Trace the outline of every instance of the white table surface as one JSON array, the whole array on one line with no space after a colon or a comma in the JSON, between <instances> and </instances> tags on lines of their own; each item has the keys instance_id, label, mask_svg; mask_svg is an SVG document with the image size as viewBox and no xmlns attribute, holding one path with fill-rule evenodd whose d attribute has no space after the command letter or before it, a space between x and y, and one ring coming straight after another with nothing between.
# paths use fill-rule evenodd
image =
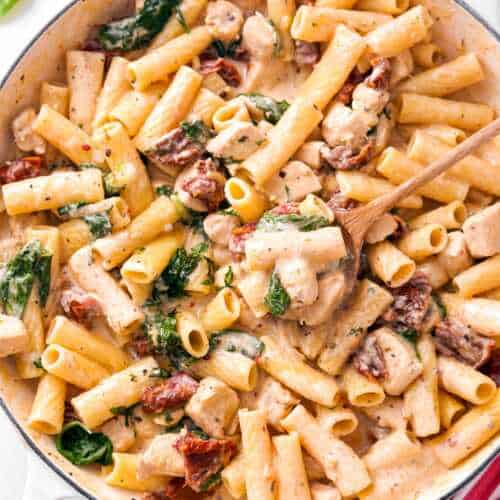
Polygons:
<instances>
[{"instance_id":1,"label":"white table surface","mask_svg":"<svg viewBox=\"0 0 500 500\"><path fill-rule=\"evenodd\" d=\"M78 500L83 499L69 487L35 455L26 446L17 431L0 409L0 433L2 444L2 453L0 453L0 500ZM56 13L71 2L71 0L22 0L5 18L0 19L0 80L11 66L18 55L25 47L33 37ZM497 24L500 29L500 4L498 0L466 0L474 7L490 22L497 20Z\"/></svg>"}]
</instances>

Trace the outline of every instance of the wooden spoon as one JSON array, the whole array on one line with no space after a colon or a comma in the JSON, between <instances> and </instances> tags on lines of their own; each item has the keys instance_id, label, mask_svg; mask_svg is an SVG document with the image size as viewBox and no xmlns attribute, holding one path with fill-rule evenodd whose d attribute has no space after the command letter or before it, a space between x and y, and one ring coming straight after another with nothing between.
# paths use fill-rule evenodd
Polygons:
<instances>
[{"instance_id":1,"label":"wooden spoon","mask_svg":"<svg viewBox=\"0 0 500 500\"><path fill-rule=\"evenodd\" d=\"M360 256L365 236L368 230L377 219L395 206L399 202L412 194L418 189L449 169L480 146L500 134L500 118L471 136L438 160L434 162L427 167L423 168L421 173L405 182L389 193L374 200L366 205L352 210L336 209L335 214L337 222L342 227L346 244L349 250L349 258L344 267L346 282L345 298L349 297L354 288L360 264ZM481 171L476 173L481 176Z\"/></svg>"}]
</instances>

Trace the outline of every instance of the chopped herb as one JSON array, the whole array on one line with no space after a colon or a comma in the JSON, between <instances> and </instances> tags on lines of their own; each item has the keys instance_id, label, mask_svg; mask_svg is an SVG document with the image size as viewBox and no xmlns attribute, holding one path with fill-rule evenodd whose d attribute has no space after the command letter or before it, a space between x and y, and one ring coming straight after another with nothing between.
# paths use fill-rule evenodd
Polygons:
<instances>
[{"instance_id":1,"label":"chopped herb","mask_svg":"<svg viewBox=\"0 0 500 500\"><path fill-rule=\"evenodd\" d=\"M441 318L443 320L447 318L448 312L447 314L447 309L440 296L436 294L432 294L434 295L432 296L440 314Z\"/></svg>"},{"instance_id":2,"label":"chopped herb","mask_svg":"<svg viewBox=\"0 0 500 500\"><path fill-rule=\"evenodd\" d=\"M227 330L214 334L210 337L210 351L216 349L229 352L237 352L249 358L254 360L261 355L265 347L264 343L252 335L235 330Z\"/></svg>"},{"instance_id":3,"label":"chopped herb","mask_svg":"<svg viewBox=\"0 0 500 500\"><path fill-rule=\"evenodd\" d=\"M418 333L415 329L411 328L409 328L404 330L398 331L399 336L400 335L417 348L416 347L416 343L418 339Z\"/></svg>"},{"instance_id":4,"label":"chopped herb","mask_svg":"<svg viewBox=\"0 0 500 500\"><path fill-rule=\"evenodd\" d=\"M82 170L89 169L96 169L100 170L100 169L97 164L91 163L82 163L78 165L78 169Z\"/></svg>"},{"instance_id":5,"label":"chopped herb","mask_svg":"<svg viewBox=\"0 0 500 500\"><path fill-rule=\"evenodd\" d=\"M173 189L171 186L165 185L160 185L162 186L158 186L155 191L157 196L166 196L168 197L172 195L173 193Z\"/></svg>"},{"instance_id":6,"label":"chopped herb","mask_svg":"<svg viewBox=\"0 0 500 500\"><path fill-rule=\"evenodd\" d=\"M62 217L67 216L71 217L74 216L74 212L78 209L82 207L87 205L89 203L82 201L78 201L80 202L77 202L65 205L57 209L57 211L58 215Z\"/></svg>"},{"instance_id":7,"label":"chopped herb","mask_svg":"<svg viewBox=\"0 0 500 500\"><path fill-rule=\"evenodd\" d=\"M208 243L201 243L192 249L191 253L188 254L184 248L178 249L161 275L161 276L155 283L153 288L152 297L153 303L157 303L161 302L162 298L177 298L185 295L185 287L191 273L195 270L203 255L208 249Z\"/></svg>"},{"instance_id":8,"label":"chopped herb","mask_svg":"<svg viewBox=\"0 0 500 500\"><path fill-rule=\"evenodd\" d=\"M134 409L140 405L140 403L137 403L126 408L125 406L114 407L110 409L111 413L116 416L123 416L125 421L125 427L129 427L130 423L134 423L137 419L134 415Z\"/></svg>"},{"instance_id":9,"label":"chopped herb","mask_svg":"<svg viewBox=\"0 0 500 500\"><path fill-rule=\"evenodd\" d=\"M174 9L179 5L180 0L146 0L142 9L134 16L112 22L101 27L98 35L98 39L102 48L108 51L130 51L145 48L151 41L162 29L172 14Z\"/></svg>"},{"instance_id":10,"label":"chopped herb","mask_svg":"<svg viewBox=\"0 0 500 500\"><path fill-rule=\"evenodd\" d=\"M232 208L227 208L219 211L218 213L222 214L223 215L239 217L239 216L235 209L231 207Z\"/></svg>"},{"instance_id":11,"label":"chopped herb","mask_svg":"<svg viewBox=\"0 0 500 500\"><path fill-rule=\"evenodd\" d=\"M19 0L0 0L0 16L6 15L15 5Z\"/></svg>"},{"instance_id":12,"label":"chopped herb","mask_svg":"<svg viewBox=\"0 0 500 500\"><path fill-rule=\"evenodd\" d=\"M130 374L130 376L129 377L131 382L136 382L137 380L137 376L134 374Z\"/></svg>"},{"instance_id":13,"label":"chopped herb","mask_svg":"<svg viewBox=\"0 0 500 500\"><path fill-rule=\"evenodd\" d=\"M41 358L40 357L33 361L33 365L37 368L43 370L45 370L42 364Z\"/></svg>"},{"instance_id":14,"label":"chopped herb","mask_svg":"<svg viewBox=\"0 0 500 500\"><path fill-rule=\"evenodd\" d=\"M242 39L240 37L230 41L227 45L219 39L214 40L210 46L216 51L218 57L223 58L235 58L237 54L238 48L240 47Z\"/></svg>"},{"instance_id":15,"label":"chopped herb","mask_svg":"<svg viewBox=\"0 0 500 500\"><path fill-rule=\"evenodd\" d=\"M34 240L26 245L14 258L10 260L0 281L0 301L3 303L6 313L21 318L26 305L29 299L35 279L38 283L39 293L39 298L42 305L45 305L49 293L51 277L51 267L52 255L44 248L38 240Z\"/></svg>"},{"instance_id":16,"label":"chopped herb","mask_svg":"<svg viewBox=\"0 0 500 500\"><path fill-rule=\"evenodd\" d=\"M202 234L206 239L208 238L205 233L204 228L204 221L206 217L206 214L194 211L186 208L184 214L182 218L182 222L187 226L191 227L193 229L197 232Z\"/></svg>"},{"instance_id":17,"label":"chopped herb","mask_svg":"<svg viewBox=\"0 0 500 500\"><path fill-rule=\"evenodd\" d=\"M269 20L269 22L271 25L273 29L273 37L272 35L273 43L273 57L279 57L283 48L282 46L282 42L280 34L276 26L273 21Z\"/></svg>"},{"instance_id":18,"label":"chopped herb","mask_svg":"<svg viewBox=\"0 0 500 500\"><path fill-rule=\"evenodd\" d=\"M201 484L199 492L206 492L213 489L221 483L221 476L220 472L217 472L209 477L206 481Z\"/></svg>"},{"instance_id":19,"label":"chopped herb","mask_svg":"<svg viewBox=\"0 0 500 500\"><path fill-rule=\"evenodd\" d=\"M112 461L113 446L111 441L104 433L94 433L90 431L77 421L73 421L66 425L61 432L56 438L56 447L60 454L61 454L73 464L78 466L96 463L103 465L110 465Z\"/></svg>"},{"instance_id":20,"label":"chopped herb","mask_svg":"<svg viewBox=\"0 0 500 500\"><path fill-rule=\"evenodd\" d=\"M291 223L293 225L300 231L307 232L319 229L330 225L329 221L324 217L320 216L309 216L294 214L277 215L267 211L260 220L257 226L257 231L270 232L285 231Z\"/></svg>"},{"instance_id":21,"label":"chopped herb","mask_svg":"<svg viewBox=\"0 0 500 500\"><path fill-rule=\"evenodd\" d=\"M186 21L183 13L180 7L178 5L175 9L176 15L176 19L186 33L190 33L190 29Z\"/></svg>"},{"instance_id":22,"label":"chopped herb","mask_svg":"<svg viewBox=\"0 0 500 500\"><path fill-rule=\"evenodd\" d=\"M347 334L347 336L356 336L360 335L363 331L363 328L358 326L359 327L355 327L351 328Z\"/></svg>"},{"instance_id":23,"label":"chopped herb","mask_svg":"<svg viewBox=\"0 0 500 500\"><path fill-rule=\"evenodd\" d=\"M121 192L125 187L117 184L116 176L112 173L104 175L103 179L104 181L104 187L106 199L107 198L120 195Z\"/></svg>"},{"instance_id":24,"label":"chopped herb","mask_svg":"<svg viewBox=\"0 0 500 500\"><path fill-rule=\"evenodd\" d=\"M200 143L205 144L212 136L210 129L200 120L196 120L191 122L186 121L182 122L180 126L186 135L188 137L192 140Z\"/></svg>"},{"instance_id":25,"label":"chopped herb","mask_svg":"<svg viewBox=\"0 0 500 500\"><path fill-rule=\"evenodd\" d=\"M176 425L171 427L167 429L166 433L178 433L185 429L201 439L206 440L210 439L210 436L206 433L199 427L198 427L190 417L183 417Z\"/></svg>"},{"instance_id":26,"label":"chopped herb","mask_svg":"<svg viewBox=\"0 0 500 500\"><path fill-rule=\"evenodd\" d=\"M151 370L149 377L152 378L168 379L171 375L170 371L164 368L160 367Z\"/></svg>"},{"instance_id":27,"label":"chopped herb","mask_svg":"<svg viewBox=\"0 0 500 500\"><path fill-rule=\"evenodd\" d=\"M164 418L166 423L169 423L173 421L173 418L170 411L168 410L166 410L164 414Z\"/></svg>"},{"instance_id":28,"label":"chopped herb","mask_svg":"<svg viewBox=\"0 0 500 500\"><path fill-rule=\"evenodd\" d=\"M387 106L386 106L383 111L384 115L390 120L392 119L392 114L391 109Z\"/></svg>"},{"instance_id":29,"label":"chopped herb","mask_svg":"<svg viewBox=\"0 0 500 500\"><path fill-rule=\"evenodd\" d=\"M94 239L98 239L103 237L111 233L112 227L108 213L104 212L83 217L83 219L89 228L92 235Z\"/></svg>"},{"instance_id":30,"label":"chopped herb","mask_svg":"<svg viewBox=\"0 0 500 500\"><path fill-rule=\"evenodd\" d=\"M225 287L231 287L234 279L234 273L231 266L229 266L229 267L225 274L224 279L224 283Z\"/></svg>"},{"instance_id":31,"label":"chopped herb","mask_svg":"<svg viewBox=\"0 0 500 500\"><path fill-rule=\"evenodd\" d=\"M286 183L285 185L285 189L286 197L287 201L290 201L290 189L288 185Z\"/></svg>"},{"instance_id":32,"label":"chopped herb","mask_svg":"<svg viewBox=\"0 0 500 500\"><path fill-rule=\"evenodd\" d=\"M374 126L372 127L368 130L367 135L370 136L374 135L377 131L377 126Z\"/></svg>"},{"instance_id":33,"label":"chopped herb","mask_svg":"<svg viewBox=\"0 0 500 500\"><path fill-rule=\"evenodd\" d=\"M264 301L273 316L279 316L284 314L288 308L291 302L290 297L284 287L282 286L281 281L277 273L273 272L270 279L267 295L265 297Z\"/></svg>"},{"instance_id":34,"label":"chopped herb","mask_svg":"<svg viewBox=\"0 0 500 500\"><path fill-rule=\"evenodd\" d=\"M248 93L250 94L245 94L256 107L264 113L264 118L269 122L276 125L290 105L286 100L278 101L271 97L265 96L261 94L257 93Z\"/></svg>"}]
</instances>

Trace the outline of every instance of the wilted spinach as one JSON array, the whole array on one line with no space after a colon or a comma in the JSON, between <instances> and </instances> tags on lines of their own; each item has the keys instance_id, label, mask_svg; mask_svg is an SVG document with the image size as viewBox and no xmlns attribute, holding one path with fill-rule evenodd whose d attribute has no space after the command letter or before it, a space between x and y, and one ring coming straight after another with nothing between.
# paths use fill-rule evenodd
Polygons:
<instances>
[{"instance_id":1,"label":"wilted spinach","mask_svg":"<svg viewBox=\"0 0 500 500\"><path fill-rule=\"evenodd\" d=\"M276 125L290 105L286 100L278 101L271 97L265 96L261 94L257 93L248 93L250 94L245 94L256 107L263 112L265 119L269 122Z\"/></svg>"},{"instance_id":2,"label":"wilted spinach","mask_svg":"<svg viewBox=\"0 0 500 500\"><path fill-rule=\"evenodd\" d=\"M305 232L313 231L328 226L329 224L328 220L321 216L307 216L296 214L291 214L277 215L267 211L260 220L257 226L257 231L269 232L286 231L291 223L293 225L300 231Z\"/></svg>"},{"instance_id":3,"label":"wilted spinach","mask_svg":"<svg viewBox=\"0 0 500 500\"><path fill-rule=\"evenodd\" d=\"M277 273L273 272L271 276L267 293L264 299L264 301L273 316L279 316L284 314L290 305L291 299L287 292L283 286Z\"/></svg>"},{"instance_id":4,"label":"wilted spinach","mask_svg":"<svg viewBox=\"0 0 500 500\"><path fill-rule=\"evenodd\" d=\"M109 216L107 212L103 212L82 217L87 225L94 239L98 239L103 237L111 233L112 227Z\"/></svg>"}]
</instances>

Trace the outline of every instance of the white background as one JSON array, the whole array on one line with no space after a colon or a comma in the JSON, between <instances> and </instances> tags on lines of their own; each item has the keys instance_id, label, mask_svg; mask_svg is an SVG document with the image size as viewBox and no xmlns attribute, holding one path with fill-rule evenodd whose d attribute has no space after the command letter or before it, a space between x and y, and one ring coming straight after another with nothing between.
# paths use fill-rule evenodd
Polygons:
<instances>
[{"instance_id":1,"label":"white background","mask_svg":"<svg viewBox=\"0 0 500 500\"><path fill-rule=\"evenodd\" d=\"M30 451L22 441L16 430L0 409L0 436L1 440L0 467L0 500L76 500L81 498L68 487ZM19 54L39 30L60 10L72 0L22 0L6 18L0 19L0 80L11 66ZM466 0L474 7L491 23L497 21L500 29L500 4L498 0Z\"/></svg>"}]
</instances>

